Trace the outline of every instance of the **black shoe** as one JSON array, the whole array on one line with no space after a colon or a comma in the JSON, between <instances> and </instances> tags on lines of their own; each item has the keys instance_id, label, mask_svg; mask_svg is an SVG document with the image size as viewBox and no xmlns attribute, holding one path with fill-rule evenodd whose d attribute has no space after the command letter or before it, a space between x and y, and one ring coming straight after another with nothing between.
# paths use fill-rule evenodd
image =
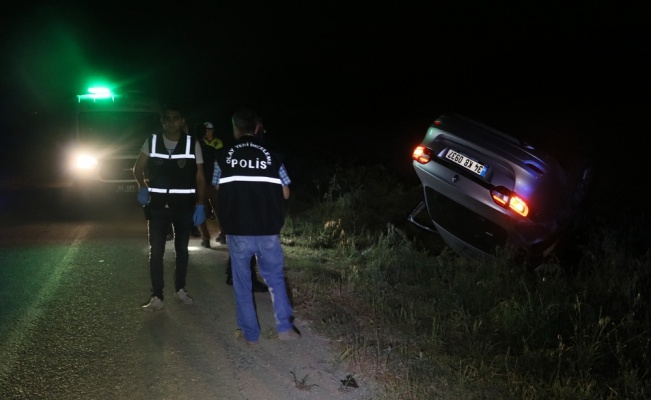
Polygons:
<instances>
[{"instance_id":1,"label":"black shoe","mask_svg":"<svg viewBox=\"0 0 651 400\"><path fill-rule=\"evenodd\" d=\"M201 243L201 246L205 248L211 248L210 241L209 239L203 239Z\"/></svg>"},{"instance_id":2,"label":"black shoe","mask_svg":"<svg viewBox=\"0 0 651 400\"><path fill-rule=\"evenodd\" d=\"M217 236L215 240L216 240L216 242L222 245L226 245L227 243L226 238L224 234L220 232Z\"/></svg>"}]
</instances>

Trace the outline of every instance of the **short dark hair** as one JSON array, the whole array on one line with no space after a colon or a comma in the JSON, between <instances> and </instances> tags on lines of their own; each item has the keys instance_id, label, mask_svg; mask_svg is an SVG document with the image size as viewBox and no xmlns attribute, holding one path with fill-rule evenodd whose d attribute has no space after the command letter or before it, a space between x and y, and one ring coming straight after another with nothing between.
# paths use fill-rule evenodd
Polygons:
<instances>
[{"instance_id":1,"label":"short dark hair","mask_svg":"<svg viewBox=\"0 0 651 400\"><path fill-rule=\"evenodd\" d=\"M162 115L167 111L175 111L180 112L181 116L185 118L185 109L180 103L176 102L168 102L163 104L161 108L160 113Z\"/></svg>"},{"instance_id":2,"label":"short dark hair","mask_svg":"<svg viewBox=\"0 0 651 400\"><path fill-rule=\"evenodd\" d=\"M234 113L232 117L232 122L241 132L246 133L255 133L256 123L259 118L256 113L250 109L246 108L241 108Z\"/></svg>"}]
</instances>

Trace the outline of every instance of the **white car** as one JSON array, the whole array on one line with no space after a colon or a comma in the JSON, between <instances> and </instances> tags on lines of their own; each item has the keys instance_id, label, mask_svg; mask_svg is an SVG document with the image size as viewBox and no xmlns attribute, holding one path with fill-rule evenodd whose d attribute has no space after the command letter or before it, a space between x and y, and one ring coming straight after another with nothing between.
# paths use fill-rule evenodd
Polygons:
<instances>
[{"instance_id":1,"label":"white car","mask_svg":"<svg viewBox=\"0 0 651 400\"><path fill-rule=\"evenodd\" d=\"M541 260L551 255L564 233L573 228L591 181L592 168L589 162L579 157L565 161L564 165L546 152L516 138L465 117L454 115L442 115L430 125L421 143L412 153L413 166L422 184L424 198L407 219L421 228L439 234L448 246L460 255L473 259L484 259L493 257L499 249L522 249L526 255L536 260ZM432 225L417 222L416 216L426 210Z\"/></svg>"}]
</instances>

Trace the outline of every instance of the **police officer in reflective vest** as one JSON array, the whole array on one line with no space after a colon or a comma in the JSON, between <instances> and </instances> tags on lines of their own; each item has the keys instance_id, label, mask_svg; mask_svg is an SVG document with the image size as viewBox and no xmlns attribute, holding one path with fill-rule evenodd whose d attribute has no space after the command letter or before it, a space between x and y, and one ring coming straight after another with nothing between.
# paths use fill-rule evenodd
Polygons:
<instances>
[{"instance_id":1,"label":"police officer in reflective vest","mask_svg":"<svg viewBox=\"0 0 651 400\"><path fill-rule=\"evenodd\" d=\"M286 200L289 196L289 179L279 156L263 146L255 135L258 117L251 109L241 109L234 113L232 119L235 142L232 146L226 146L218 155L212 182L219 190L217 213L223 230L226 235L233 272L233 284L236 302L236 314L239 336L247 345L254 346L258 344L260 329L253 300L250 261L253 255L257 258L259 272L271 292L278 336L281 340L298 339L300 335L293 323L293 311L285 285L284 268L284 256L280 241L280 232L284 224L286 209Z\"/></svg>"},{"instance_id":2,"label":"police officer in reflective vest","mask_svg":"<svg viewBox=\"0 0 651 400\"><path fill-rule=\"evenodd\" d=\"M149 258L150 275L152 288L149 302L140 308L144 311L154 311L164 308L164 301L163 259L169 225L173 225L175 250L174 299L184 304L192 304L193 300L185 291L187 269L189 260L188 245L193 223L196 227L205 221L204 199L205 185L202 154L200 144L191 136L182 132L185 119L180 107L172 104L165 104L161 113L162 135L154 134L145 142L134 168L134 175L139 185L138 202L145 207L148 223L150 251ZM148 181L145 181L145 170L148 170Z\"/></svg>"}]
</instances>

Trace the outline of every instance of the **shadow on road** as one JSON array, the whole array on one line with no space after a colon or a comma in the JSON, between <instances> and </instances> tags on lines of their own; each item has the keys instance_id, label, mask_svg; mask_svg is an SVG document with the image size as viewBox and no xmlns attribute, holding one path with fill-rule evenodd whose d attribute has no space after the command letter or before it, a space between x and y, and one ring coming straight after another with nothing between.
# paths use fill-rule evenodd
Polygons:
<instances>
[{"instance_id":1,"label":"shadow on road","mask_svg":"<svg viewBox=\"0 0 651 400\"><path fill-rule=\"evenodd\" d=\"M0 218L6 223L10 222L51 221L94 221L109 220L117 218L144 218L141 206L137 203L135 193L123 193L88 195L80 193L70 187L62 186L42 186L38 187L16 187L4 188L0 190Z\"/></svg>"}]
</instances>

